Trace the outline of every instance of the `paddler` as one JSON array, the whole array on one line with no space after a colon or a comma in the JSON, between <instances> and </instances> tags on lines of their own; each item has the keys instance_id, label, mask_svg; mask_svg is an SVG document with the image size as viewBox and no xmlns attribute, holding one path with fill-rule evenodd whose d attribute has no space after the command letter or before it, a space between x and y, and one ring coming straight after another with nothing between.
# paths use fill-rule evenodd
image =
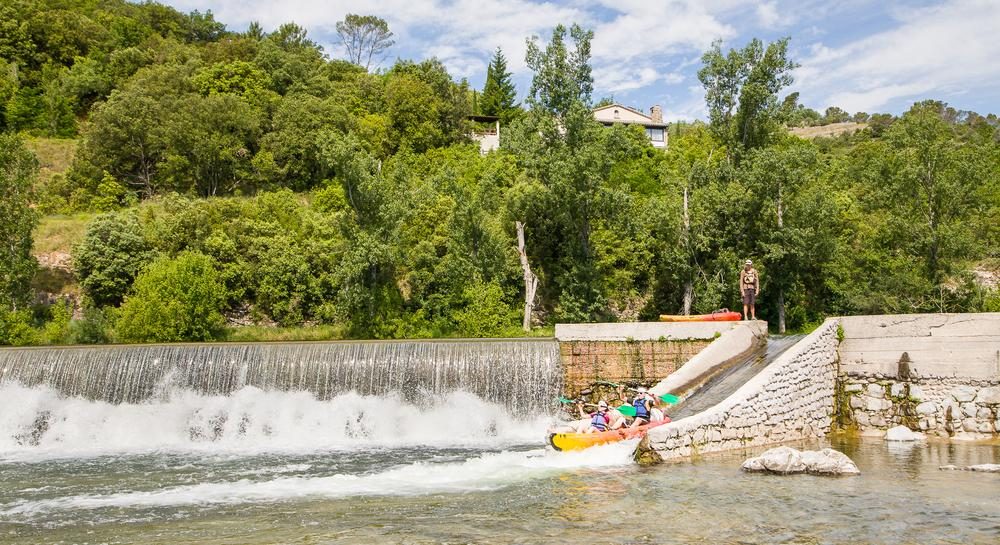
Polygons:
<instances>
[{"instance_id":1,"label":"paddler","mask_svg":"<svg viewBox=\"0 0 1000 545\"><path fill-rule=\"evenodd\" d=\"M743 304L743 320L747 320L748 308L752 320L756 320L755 311L755 300L760 291L759 274L753 266L752 260L746 259L743 270L740 273L739 285Z\"/></svg>"},{"instance_id":2,"label":"paddler","mask_svg":"<svg viewBox=\"0 0 1000 545\"><path fill-rule=\"evenodd\" d=\"M606 401L600 400L594 413L589 415L584 411L582 403L578 404L581 418L590 418L590 422L584 433L597 433L607 431L611 423L611 418L608 412L608 405Z\"/></svg>"},{"instance_id":3,"label":"paddler","mask_svg":"<svg viewBox=\"0 0 1000 545\"><path fill-rule=\"evenodd\" d=\"M629 427L634 428L644 425L649 424L651 420L654 399L643 386L636 388L637 395L633 399L632 404L636 412L634 419Z\"/></svg>"}]
</instances>

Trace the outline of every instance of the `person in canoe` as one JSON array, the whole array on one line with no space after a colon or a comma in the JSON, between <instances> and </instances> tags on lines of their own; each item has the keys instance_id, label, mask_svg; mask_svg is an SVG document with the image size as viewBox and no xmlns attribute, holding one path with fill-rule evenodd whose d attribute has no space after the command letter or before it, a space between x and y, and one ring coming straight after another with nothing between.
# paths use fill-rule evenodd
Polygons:
<instances>
[{"instance_id":1,"label":"person in canoe","mask_svg":"<svg viewBox=\"0 0 1000 545\"><path fill-rule=\"evenodd\" d=\"M756 320L755 311L755 300L760 291L759 274L753 266L752 260L747 259L741 272L739 282L743 305L743 319L747 321L748 309L752 320Z\"/></svg>"},{"instance_id":2,"label":"person in canoe","mask_svg":"<svg viewBox=\"0 0 1000 545\"><path fill-rule=\"evenodd\" d=\"M636 414L632 422L629 427L634 428L651 423L653 407L656 399L648 393L645 387L640 387L636 389L637 393L632 402L633 407L635 408Z\"/></svg>"},{"instance_id":3,"label":"person in canoe","mask_svg":"<svg viewBox=\"0 0 1000 545\"><path fill-rule=\"evenodd\" d=\"M578 403L576 407L580 409L580 418L590 418L590 425L582 433L599 433L611 429L611 416L608 412L608 402L601 399L597 404L597 409L592 415L583 410L583 403Z\"/></svg>"}]
</instances>

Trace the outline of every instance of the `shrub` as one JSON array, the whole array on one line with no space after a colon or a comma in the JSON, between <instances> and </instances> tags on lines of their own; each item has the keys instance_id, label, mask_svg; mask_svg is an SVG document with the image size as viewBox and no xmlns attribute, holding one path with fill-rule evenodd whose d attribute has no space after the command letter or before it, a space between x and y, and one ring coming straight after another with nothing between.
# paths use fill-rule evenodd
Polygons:
<instances>
[{"instance_id":1,"label":"shrub","mask_svg":"<svg viewBox=\"0 0 1000 545\"><path fill-rule=\"evenodd\" d=\"M200 253L186 252L173 259L161 258L151 264L136 280L132 294L127 297L121 308L117 324L117 333L120 340L128 342L157 342L204 341L219 338L223 333L225 322L222 312L227 296L224 285L212 259Z\"/></svg>"},{"instance_id":2,"label":"shrub","mask_svg":"<svg viewBox=\"0 0 1000 545\"><path fill-rule=\"evenodd\" d=\"M81 286L86 294L99 306L119 304L138 274L154 255L143 235L139 223L133 214L105 214L94 219L88 227L83 240L73 250L74 267Z\"/></svg>"}]
</instances>

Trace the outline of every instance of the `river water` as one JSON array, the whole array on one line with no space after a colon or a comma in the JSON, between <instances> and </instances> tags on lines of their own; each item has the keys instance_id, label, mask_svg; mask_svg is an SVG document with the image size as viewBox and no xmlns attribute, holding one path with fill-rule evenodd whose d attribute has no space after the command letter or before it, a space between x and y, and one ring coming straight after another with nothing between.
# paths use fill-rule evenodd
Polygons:
<instances>
[{"instance_id":1,"label":"river water","mask_svg":"<svg viewBox=\"0 0 1000 545\"><path fill-rule=\"evenodd\" d=\"M889 448L883 441L835 439L806 447L833 446L853 457L863 473L860 477L766 476L740 473L745 452L641 469L630 461L632 444L610 445L579 452L557 453L543 447L546 418L511 418L509 409L460 391L434 396L418 405L398 396L347 394L321 400L306 392L267 392L249 386L224 396L176 392L166 401L131 404L68 398L45 386L0 385L0 544L75 543L84 544L449 543L1000 543L1000 474L939 471L938 466L1000 462L999 446L937 443ZM25 422L46 413L40 428Z\"/></svg>"}]
</instances>

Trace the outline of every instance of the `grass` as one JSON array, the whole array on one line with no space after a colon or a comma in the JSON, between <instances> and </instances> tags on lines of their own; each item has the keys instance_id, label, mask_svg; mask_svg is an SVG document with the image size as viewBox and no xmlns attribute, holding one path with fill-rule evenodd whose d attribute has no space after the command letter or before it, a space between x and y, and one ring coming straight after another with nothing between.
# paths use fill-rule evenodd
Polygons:
<instances>
[{"instance_id":1,"label":"grass","mask_svg":"<svg viewBox=\"0 0 1000 545\"><path fill-rule=\"evenodd\" d=\"M288 342L340 340L344 338L344 330L342 326L332 325L318 325L316 326L270 327L262 326L243 326L227 328L224 340L232 342Z\"/></svg>"},{"instance_id":2,"label":"grass","mask_svg":"<svg viewBox=\"0 0 1000 545\"><path fill-rule=\"evenodd\" d=\"M78 145L78 139L32 138L27 138L26 143L27 147L34 153L38 160L40 168L39 175L40 181L44 183L57 174L65 173L69 168L75 155Z\"/></svg>"},{"instance_id":3,"label":"grass","mask_svg":"<svg viewBox=\"0 0 1000 545\"><path fill-rule=\"evenodd\" d=\"M835 123L822 126L806 127L798 127L789 129L789 132L804 139L813 139L819 137L833 137L845 132L852 132L863 129L869 125L866 123L843 122L841 123Z\"/></svg>"},{"instance_id":4,"label":"grass","mask_svg":"<svg viewBox=\"0 0 1000 545\"><path fill-rule=\"evenodd\" d=\"M42 218L34 233L34 245L33 254L38 255L56 252L71 253L72 247L84 236L87 224L95 215L91 213L80 213L69 216L47 216Z\"/></svg>"},{"instance_id":5,"label":"grass","mask_svg":"<svg viewBox=\"0 0 1000 545\"><path fill-rule=\"evenodd\" d=\"M223 341L234 342L290 342L311 341L356 340L347 338L345 327L338 325L318 325L312 326L274 327L260 326L240 326L227 328ZM546 326L533 329L530 334L521 332L521 334L508 337L496 337L499 339L517 337L552 337L554 333L554 326ZM436 338L418 339L412 340L425 340L446 339L451 337L440 337Z\"/></svg>"}]
</instances>

